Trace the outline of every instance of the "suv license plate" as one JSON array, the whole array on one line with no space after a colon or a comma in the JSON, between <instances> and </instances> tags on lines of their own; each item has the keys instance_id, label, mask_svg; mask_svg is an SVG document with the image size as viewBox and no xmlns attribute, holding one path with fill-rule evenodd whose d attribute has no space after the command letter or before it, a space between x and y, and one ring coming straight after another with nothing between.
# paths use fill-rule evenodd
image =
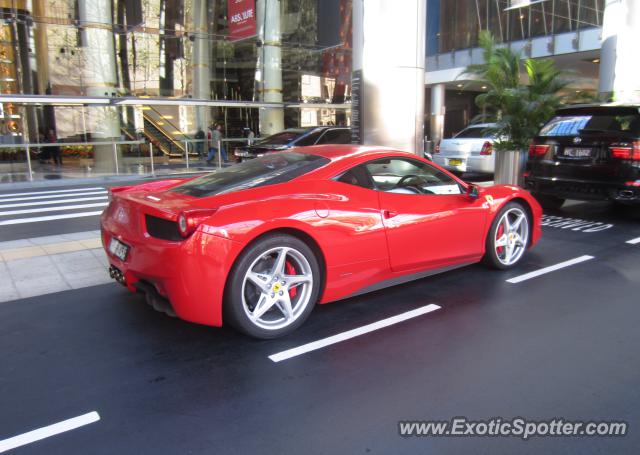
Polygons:
<instances>
[{"instance_id":1,"label":"suv license plate","mask_svg":"<svg viewBox=\"0 0 640 455\"><path fill-rule=\"evenodd\" d=\"M582 148L566 147L564 150L564 156L575 158L587 158L591 157L591 155L592 149L588 148Z\"/></svg>"},{"instance_id":2,"label":"suv license plate","mask_svg":"<svg viewBox=\"0 0 640 455\"><path fill-rule=\"evenodd\" d=\"M449 159L448 161L448 165L453 166L459 166L463 164L463 160L461 159Z\"/></svg>"},{"instance_id":3,"label":"suv license plate","mask_svg":"<svg viewBox=\"0 0 640 455\"><path fill-rule=\"evenodd\" d=\"M121 242L115 238L111 238L109 246L109 252L121 260L124 261L126 258L129 250L129 246Z\"/></svg>"}]
</instances>

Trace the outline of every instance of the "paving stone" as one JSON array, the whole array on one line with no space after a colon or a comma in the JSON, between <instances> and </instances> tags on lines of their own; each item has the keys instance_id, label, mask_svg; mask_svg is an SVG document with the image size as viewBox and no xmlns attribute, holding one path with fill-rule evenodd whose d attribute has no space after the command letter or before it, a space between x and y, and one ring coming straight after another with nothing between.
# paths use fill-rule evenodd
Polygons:
<instances>
[{"instance_id":1,"label":"paving stone","mask_svg":"<svg viewBox=\"0 0 640 455\"><path fill-rule=\"evenodd\" d=\"M29 280L35 280L44 279L51 276L61 279L61 277L53 261L47 256L39 256L30 258L13 260L6 263L10 275L14 282Z\"/></svg>"}]
</instances>

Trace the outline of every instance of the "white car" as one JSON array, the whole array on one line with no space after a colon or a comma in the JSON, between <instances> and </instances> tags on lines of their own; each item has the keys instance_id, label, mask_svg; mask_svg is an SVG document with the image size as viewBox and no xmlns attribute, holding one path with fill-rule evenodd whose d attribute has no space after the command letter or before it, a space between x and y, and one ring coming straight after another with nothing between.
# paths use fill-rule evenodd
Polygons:
<instances>
[{"instance_id":1,"label":"white car","mask_svg":"<svg viewBox=\"0 0 640 455\"><path fill-rule=\"evenodd\" d=\"M433 158L435 163L451 171L460 173L469 172L494 174L495 156L493 149L493 142L497 137L487 130L495 125L491 123L485 123L471 125L461 131L451 139L443 139L436 148Z\"/></svg>"}]
</instances>

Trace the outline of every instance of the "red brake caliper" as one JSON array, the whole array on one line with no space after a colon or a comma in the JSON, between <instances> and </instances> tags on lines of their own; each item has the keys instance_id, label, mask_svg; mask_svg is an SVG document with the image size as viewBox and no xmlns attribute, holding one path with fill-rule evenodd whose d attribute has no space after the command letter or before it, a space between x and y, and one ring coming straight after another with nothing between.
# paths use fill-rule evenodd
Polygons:
<instances>
[{"instance_id":1,"label":"red brake caliper","mask_svg":"<svg viewBox=\"0 0 640 455\"><path fill-rule=\"evenodd\" d=\"M500 239L504 233L504 225L501 223L498 228L496 235L496 240ZM495 249L498 254L502 254L504 250L504 248L505 247L501 246Z\"/></svg>"},{"instance_id":2,"label":"red brake caliper","mask_svg":"<svg viewBox=\"0 0 640 455\"><path fill-rule=\"evenodd\" d=\"M286 261L285 266L285 270L288 275L295 275L296 271L293 265L290 261ZM296 296L297 292L297 288L295 288L288 290L290 298L292 299Z\"/></svg>"}]
</instances>

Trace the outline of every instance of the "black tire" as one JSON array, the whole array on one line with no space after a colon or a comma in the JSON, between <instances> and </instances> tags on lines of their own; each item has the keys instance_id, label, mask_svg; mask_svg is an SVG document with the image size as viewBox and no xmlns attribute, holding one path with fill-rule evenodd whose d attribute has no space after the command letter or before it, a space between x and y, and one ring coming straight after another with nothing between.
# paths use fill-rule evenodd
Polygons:
<instances>
[{"instance_id":1,"label":"black tire","mask_svg":"<svg viewBox=\"0 0 640 455\"><path fill-rule=\"evenodd\" d=\"M523 258L530 242L531 224L530 216L528 212L522 204L518 202L509 202L502 208L494 218L492 222L485 241L485 254L483 258L483 263L492 268L502 270L509 269L517 265ZM519 226L526 228L526 236L522 233L518 233L522 246L516 247L517 251L517 257L514 262L506 261L498 252L499 246L496 245L496 237L498 237L501 222L503 217L508 211L510 217L519 213L524 217ZM500 235L504 234L503 231Z\"/></svg>"},{"instance_id":2,"label":"black tire","mask_svg":"<svg viewBox=\"0 0 640 455\"><path fill-rule=\"evenodd\" d=\"M544 209L549 210L557 210L561 208L565 201L565 199L556 196L536 193L531 193L534 197Z\"/></svg>"},{"instance_id":3,"label":"black tire","mask_svg":"<svg viewBox=\"0 0 640 455\"><path fill-rule=\"evenodd\" d=\"M291 235L277 233L262 237L250 245L240 254L228 278L224 306L224 320L241 332L258 339L271 339L289 334L303 324L312 311L319 296L322 274L318 260L312 250L305 242ZM262 316L254 318L249 315L256 311L262 297L268 298L268 293L273 298L280 289L277 281L273 284L271 278L280 278L284 283L285 271L282 277L273 276L264 282L270 286L268 290L261 290L247 277L251 267L255 273L257 267L263 265L265 269L261 276L267 277L267 271L277 261L278 249L285 251L286 266L306 271L305 275L310 273L312 278L310 285L300 284L301 289L297 304L304 305L299 308L295 305L296 313L290 323L286 323L287 316L281 307L285 306L284 302L271 303L270 308L263 316L275 319L262 321ZM287 292L286 297L290 302L290 307L294 306L296 299L283 285L282 289ZM281 311L280 318L285 319L283 328L277 325L277 311ZM256 298L258 303L251 307ZM274 326L264 327L267 323ZM296 271L296 275L303 273ZM283 295L282 290L279 295Z\"/></svg>"}]
</instances>

